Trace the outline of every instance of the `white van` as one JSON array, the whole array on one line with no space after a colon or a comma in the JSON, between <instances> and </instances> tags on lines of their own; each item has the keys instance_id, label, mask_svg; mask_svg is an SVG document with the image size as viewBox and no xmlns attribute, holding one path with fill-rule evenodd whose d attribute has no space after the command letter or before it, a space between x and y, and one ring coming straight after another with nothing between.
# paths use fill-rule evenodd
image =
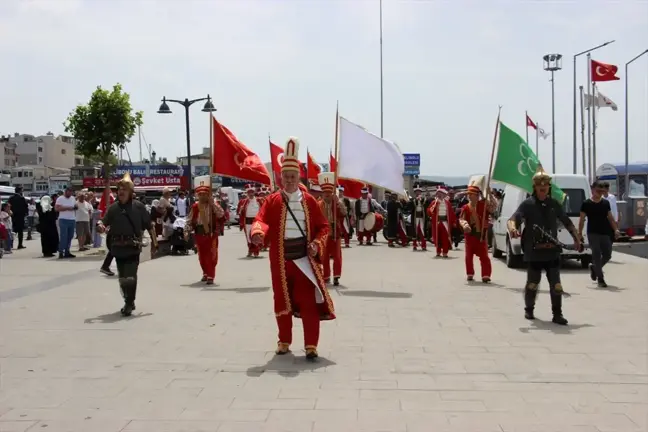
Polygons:
<instances>
[{"instance_id":1,"label":"white van","mask_svg":"<svg viewBox=\"0 0 648 432\"><path fill-rule=\"evenodd\" d=\"M529 197L528 193L514 186L506 185L504 191L504 195L499 204L496 220L493 225L493 256L500 259L505 253L507 266L511 268L521 267L523 263L523 253L520 239L511 239L508 234L507 222L524 200ZM573 174L554 174L552 183L560 187L566 195L563 208L574 224L578 228L580 209L583 202L591 197L591 190L586 176ZM580 260L582 268L587 268L591 262L591 252L586 237L585 239L585 250L581 252L565 249L562 253L563 258ZM573 246L573 239L570 233L559 222L558 229L558 240L567 246Z\"/></svg>"}]
</instances>

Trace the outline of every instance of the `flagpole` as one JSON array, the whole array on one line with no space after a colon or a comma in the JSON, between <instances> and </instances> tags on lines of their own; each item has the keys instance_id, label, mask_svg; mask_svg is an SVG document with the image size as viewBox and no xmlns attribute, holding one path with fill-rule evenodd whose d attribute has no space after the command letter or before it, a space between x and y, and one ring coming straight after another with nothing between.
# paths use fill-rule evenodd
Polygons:
<instances>
[{"instance_id":1,"label":"flagpole","mask_svg":"<svg viewBox=\"0 0 648 432\"><path fill-rule=\"evenodd\" d=\"M276 182L274 168L273 170L274 162L272 159L272 153L271 138L269 132L268 135L268 141L270 153L271 160L271 164L270 169L271 167L272 175L270 176L271 186L271 187L274 193L274 191Z\"/></svg>"},{"instance_id":2,"label":"flagpole","mask_svg":"<svg viewBox=\"0 0 648 432\"><path fill-rule=\"evenodd\" d=\"M597 129L596 120L596 112L598 108L598 97L596 93L596 83L592 81L592 100L596 102L596 106L592 106L592 167L591 167L593 175L591 180L594 180L595 175L597 167L596 156L596 127Z\"/></svg>"},{"instance_id":3,"label":"flagpole","mask_svg":"<svg viewBox=\"0 0 648 432\"><path fill-rule=\"evenodd\" d=\"M213 182L212 178L214 169L214 153L213 144L214 140L213 121L213 113L210 112L209 114L210 146L210 158L209 181L209 185L210 190L213 196L212 184ZM188 186L193 189L193 184ZM190 179L193 177L190 172Z\"/></svg>"},{"instance_id":4,"label":"flagpole","mask_svg":"<svg viewBox=\"0 0 648 432\"><path fill-rule=\"evenodd\" d=\"M591 142L592 120L592 103L588 103L587 128L587 142L588 164L588 179L591 183L592 179L592 151ZM588 83L587 93L589 100L592 101L592 96L591 65L591 54L587 53L587 85Z\"/></svg>"},{"instance_id":5,"label":"flagpole","mask_svg":"<svg viewBox=\"0 0 648 432\"><path fill-rule=\"evenodd\" d=\"M584 105L584 99L583 90L584 92L583 86L579 86L580 96L580 106L581 128L581 145L582 161L583 175L587 175L587 170L586 166L587 162L586 154L585 141L585 128Z\"/></svg>"},{"instance_id":6,"label":"flagpole","mask_svg":"<svg viewBox=\"0 0 648 432\"><path fill-rule=\"evenodd\" d=\"M334 158L336 162L335 166L334 175L334 185L336 189L333 195L333 237L336 242L337 240L337 203L339 199L337 190L338 186L338 173L339 169L338 152L339 118L339 101L337 101L336 104L335 132L334 143Z\"/></svg>"},{"instance_id":7,"label":"flagpole","mask_svg":"<svg viewBox=\"0 0 648 432\"><path fill-rule=\"evenodd\" d=\"M489 167L486 185L487 189L486 200L490 199L490 184L492 173L498 134L499 130L501 110L502 106L500 105L498 108L498 113L494 135L491 154ZM482 216L482 221L481 226L482 228L480 240L483 242L487 230L483 230L486 223L487 213L489 212L485 211Z\"/></svg>"},{"instance_id":8,"label":"flagpole","mask_svg":"<svg viewBox=\"0 0 648 432\"><path fill-rule=\"evenodd\" d=\"M536 123L536 156L539 160L539 123Z\"/></svg>"},{"instance_id":9,"label":"flagpole","mask_svg":"<svg viewBox=\"0 0 648 432\"><path fill-rule=\"evenodd\" d=\"M529 127L528 122L529 117L528 116L528 111L525 111L525 121L526 137L526 141L527 145L529 143L529 139L528 128ZM537 148L536 150L536 155L537 153Z\"/></svg>"},{"instance_id":10,"label":"flagpole","mask_svg":"<svg viewBox=\"0 0 648 432\"><path fill-rule=\"evenodd\" d=\"M384 101L383 92L383 45L382 14L382 0L380 0L379 6L380 34L380 122L381 138L385 137L384 136L384 122L383 99Z\"/></svg>"}]
</instances>

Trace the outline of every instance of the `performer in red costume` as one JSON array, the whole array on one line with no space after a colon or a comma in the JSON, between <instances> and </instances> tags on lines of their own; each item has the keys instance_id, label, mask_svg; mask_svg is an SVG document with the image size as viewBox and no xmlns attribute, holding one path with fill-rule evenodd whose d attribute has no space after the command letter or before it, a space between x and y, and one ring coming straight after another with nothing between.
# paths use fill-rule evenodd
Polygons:
<instances>
[{"instance_id":1,"label":"performer in red costume","mask_svg":"<svg viewBox=\"0 0 648 432\"><path fill-rule=\"evenodd\" d=\"M259 212L261 207L262 201L256 197L256 191L254 187L250 185L246 190L247 196L240 205L239 218L240 229L245 233L248 249L247 257L258 257L261 245L255 245L251 240L252 223Z\"/></svg>"},{"instance_id":2,"label":"performer in red costume","mask_svg":"<svg viewBox=\"0 0 648 432\"><path fill-rule=\"evenodd\" d=\"M342 269L342 259L341 244L342 238L345 232L344 223L347 213L347 209L343 200L335 195L335 174L331 172L325 172L318 175L318 179L319 185L322 190L322 196L319 201L320 206L329 223L329 234L325 249L322 258L323 272L323 276L326 282L330 284L331 272L330 260L333 259L333 284L338 287Z\"/></svg>"},{"instance_id":3,"label":"performer in red costume","mask_svg":"<svg viewBox=\"0 0 648 432\"><path fill-rule=\"evenodd\" d=\"M462 206L459 218L459 223L464 232L465 242L465 263L467 278L468 281L473 281L475 272L473 260L475 255L480 259L482 281L488 284L491 280L492 268L490 258L488 252L488 246L487 235L489 216L495 211L497 204L494 197L490 196L486 200L482 199L481 190L476 186L472 185L468 187L467 194L469 199L469 203Z\"/></svg>"},{"instance_id":4,"label":"performer in red costume","mask_svg":"<svg viewBox=\"0 0 648 432\"><path fill-rule=\"evenodd\" d=\"M339 199L343 202L347 212L343 222L342 228L343 228L342 234L342 238L344 239L345 248L350 248L350 240L352 236L352 228L354 224L353 215L351 209L351 204L350 199L344 196L344 186L338 186L339 195Z\"/></svg>"},{"instance_id":5,"label":"performer in red costume","mask_svg":"<svg viewBox=\"0 0 648 432\"><path fill-rule=\"evenodd\" d=\"M194 188L198 201L192 204L187 219L184 230L185 238L188 238L190 233L193 232L198 253L199 262L202 269L203 275L201 280L209 285L213 284L215 276L216 267L218 262L218 253L219 237L222 225L225 223L225 213L221 206L213 200L211 190L211 177L208 175L194 178Z\"/></svg>"},{"instance_id":6,"label":"performer in red costume","mask_svg":"<svg viewBox=\"0 0 648 432\"><path fill-rule=\"evenodd\" d=\"M441 256L447 258L451 243L451 235L452 229L456 224L456 216L451 203L447 196L447 190L442 187L438 187L435 198L432 202L427 211L432 221L432 228L433 240L436 247L437 257Z\"/></svg>"},{"instance_id":7,"label":"performer in red costume","mask_svg":"<svg viewBox=\"0 0 648 432\"><path fill-rule=\"evenodd\" d=\"M367 245L372 245L371 241L373 236L372 232L366 230L364 223L364 219L371 213L375 213L375 209L367 187L366 187L361 190L361 198L355 201L355 211L357 227L357 236L359 244L362 245L366 237Z\"/></svg>"},{"instance_id":8,"label":"performer in red costume","mask_svg":"<svg viewBox=\"0 0 648 432\"><path fill-rule=\"evenodd\" d=\"M257 245L261 245L266 237L270 237L270 264L274 297L274 309L279 331L276 355L289 353L292 340L292 316L302 318L306 358L312 361L318 357L317 347L319 339L320 320L331 320L335 318L334 306L325 284L320 264L329 232L329 225L316 199L300 187L300 164L298 157L299 144L297 138L290 138L286 145L281 173L283 188L269 196L255 219L252 229L252 241Z\"/></svg>"},{"instance_id":9,"label":"performer in red costume","mask_svg":"<svg viewBox=\"0 0 648 432\"><path fill-rule=\"evenodd\" d=\"M418 248L418 242L419 240L423 251L427 251L426 236L428 222L426 220L426 209L430 206L430 202L422 195L423 191L421 187L415 186L414 191L415 197L411 199L409 204L410 208L414 232L413 243L413 249L415 252Z\"/></svg>"}]
</instances>

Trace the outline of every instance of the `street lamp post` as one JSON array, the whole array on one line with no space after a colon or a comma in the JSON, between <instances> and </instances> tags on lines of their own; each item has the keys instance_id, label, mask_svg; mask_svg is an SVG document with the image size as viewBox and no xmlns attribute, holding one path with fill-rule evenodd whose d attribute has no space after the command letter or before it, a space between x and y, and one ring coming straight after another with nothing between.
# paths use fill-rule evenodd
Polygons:
<instances>
[{"instance_id":1,"label":"street lamp post","mask_svg":"<svg viewBox=\"0 0 648 432\"><path fill-rule=\"evenodd\" d=\"M551 72L551 81L552 127L552 170L554 174L556 171L556 153L555 122L555 96L554 73L562 69L562 54L548 54L543 57L544 63L544 70Z\"/></svg>"},{"instance_id":2,"label":"street lamp post","mask_svg":"<svg viewBox=\"0 0 648 432\"><path fill-rule=\"evenodd\" d=\"M190 106L197 102L206 101L202 110L204 112L214 112L216 109L211 101L211 98L208 94L207 97L191 100L186 99L184 100L167 99L163 96L162 103L157 112L160 114L171 114L172 112L166 102L173 102L182 105L185 109L186 134L187 156L187 164L188 174L187 172L188 187L190 190L193 188L192 179L191 153L190 144L190 129L189 110Z\"/></svg>"},{"instance_id":3,"label":"street lamp post","mask_svg":"<svg viewBox=\"0 0 648 432\"><path fill-rule=\"evenodd\" d=\"M625 145L625 175L624 196L627 197L629 193L629 133L628 126L629 128L628 103L628 66L636 60L648 53L648 48L644 51L636 56L625 64L625 131L624 135Z\"/></svg>"},{"instance_id":4,"label":"street lamp post","mask_svg":"<svg viewBox=\"0 0 648 432\"><path fill-rule=\"evenodd\" d=\"M577 99L576 67L576 63L577 57L591 52L615 42L616 41L612 40L604 43L593 48L578 53L573 56L573 174L577 173L577 104ZM582 173L585 175L585 171Z\"/></svg>"}]
</instances>

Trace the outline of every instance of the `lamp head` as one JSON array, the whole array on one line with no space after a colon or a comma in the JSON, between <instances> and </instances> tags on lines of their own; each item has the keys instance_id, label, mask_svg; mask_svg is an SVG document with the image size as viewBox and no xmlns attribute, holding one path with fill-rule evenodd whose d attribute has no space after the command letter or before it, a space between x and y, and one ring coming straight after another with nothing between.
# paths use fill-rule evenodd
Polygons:
<instances>
[{"instance_id":1,"label":"lamp head","mask_svg":"<svg viewBox=\"0 0 648 432\"><path fill-rule=\"evenodd\" d=\"M207 99L207 100L202 110L204 112L215 112L216 110L211 100L211 98L208 94Z\"/></svg>"},{"instance_id":2,"label":"lamp head","mask_svg":"<svg viewBox=\"0 0 648 432\"><path fill-rule=\"evenodd\" d=\"M162 114L171 114L172 112L166 102L166 98L164 97L163 96L162 103L157 112L157 113Z\"/></svg>"}]
</instances>

